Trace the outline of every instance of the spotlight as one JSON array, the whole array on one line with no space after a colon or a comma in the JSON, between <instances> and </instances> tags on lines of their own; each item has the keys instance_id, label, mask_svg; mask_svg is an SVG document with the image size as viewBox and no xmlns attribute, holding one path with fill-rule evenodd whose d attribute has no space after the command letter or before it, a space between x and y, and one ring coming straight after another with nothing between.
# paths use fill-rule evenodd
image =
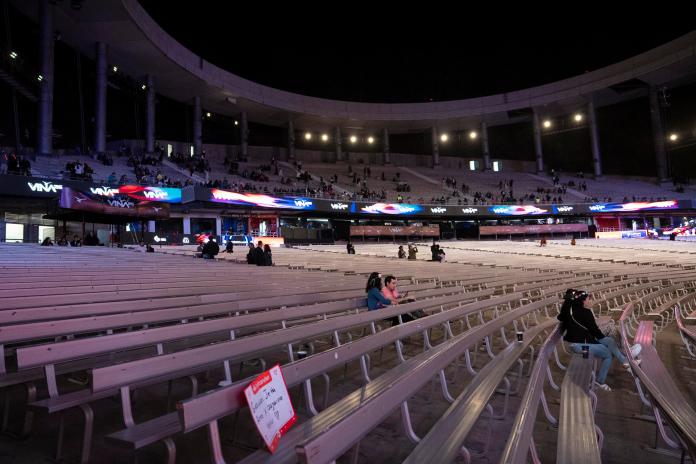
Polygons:
<instances>
[{"instance_id":1,"label":"spotlight","mask_svg":"<svg viewBox=\"0 0 696 464\"><path fill-rule=\"evenodd\" d=\"M440 141L443 142L447 142L449 137L448 138L448 134L444 133L440 136Z\"/></svg>"},{"instance_id":2,"label":"spotlight","mask_svg":"<svg viewBox=\"0 0 696 464\"><path fill-rule=\"evenodd\" d=\"M473 140L477 139L478 135L479 134L475 131L471 131L470 133L469 131L469 137L472 141Z\"/></svg>"},{"instance_id":3,"label":"spotlight","mask_svg":"<svg viewBox=\"0 0 696 464\"><path fill-rule=\"evenodd\" d=\"M350 143L355 144L357 141L357 137L355 135L351 135L349 141L350 139Z\"/></svg>"},{"instance_id":4,"label":"spotlight","mask_svg":"<svg viewBox=\"0 0 696 464\"><path fill-rule=\"evenodd\" d=\"M543 127L546 128L550 128L552 125L551 121L547 119L543 121Z\"/></svg>"},{"instance_id":5,"label":"spotlight","mask_svg":"<svg viewBox=\"0 0 696 464\"><path fill-rule=\"evenodd\" d=\"M206 112L206 116L207 118L211 118L211 116L212 116L210 112Z\"/></svg>"},{"instance_id":6,"label":"spotlight","mask_svg":"<svg viewBox=\"0 0 696 464\"><path fill-rule=\"evenodd\" d=\"M306 132L304 138L305 136L305 140L311 140L312 138L312 134L308 132Z\"/></svg>"},{"instance_id":7,"label":"spotlight","mask_svg":"<svg viewBox=\"0 0 696 464\"><path fill-rule=\"evenodd\" d=\"M114 73L118 72L118 66L114 66L113 65L112 70Z\"/></svg>"},{"instance_id":8,"label":"spotlight","mask_svg":"<svg viewBox=\"0 0 696 464\"><path fill-rule=\"evenodd\" d=\"M239 124L238 120L235 120L234 123L235 126L238 126Z\"/></svg>"},{"instance_id":9,"label":"spotlight","mask_svg":"<svg viewBox=\"0 0 696 464\"><path fill-rule=\"evenodd\" d=\"M41 82L43 81L43 77L40 73L37 77L37 79L40 83Z\"/></svg>"},{"instance_id":10,"label":"spotlight","mask_svg":"<svg viewBox=\"0 0 696 464\"><path fill-rule=\"evenodd\" d=\"M142 90L146 90L147 89L147 85L146 84L142 84L141 87Z\"/></svg>"},{"instance_id":11,"label":"spotlight","mask_svg":"<svg viewBox=\"0 0 696 464\"><path fill-rule=\"evenodd\" d=\"M367 139L368 144L373 144L374 142L374 138L371 136L370 135Z\"/></svg>"},{"instance_id":12,"label":"spotlight","mask_svg":"<svg viewBox=\"0 0 696 464\"><path fill-rule=\"evenodd\" d=\"M575 122L582 122L583 120L583 115L579 113L576 113L573 118Z\"/></svg>"},{"instance_id":13,"label":"spotlight","mask_svg":"<svg viewBox=\"0 0 696 464\"><path fill-rule=\"evenodd\" d=\"M18 55L17 52L13 51L10 51L9 55L12 60L17 59Z\"/></svg>"},{"instance_id":14,"label":"spotlight","mask_svg":"<svg viewBox=\"0 0 696 464\"><path fill-rule=\"evenodd\" d=\"M673 142L676 142L679 138L678 134L674 133L671 133L669 136L669 140Z\"/></svg>"},{"instance_id":15,"label":"spotlight","mask_svg":"<svg viewBox=\"0 0 696 464\"><path fill-rule=\"evenodd\" d=\"M321 140L324 142L328 141L328 135L326 134L322 134L321 136Z\"/></svg>"}]
</instances>

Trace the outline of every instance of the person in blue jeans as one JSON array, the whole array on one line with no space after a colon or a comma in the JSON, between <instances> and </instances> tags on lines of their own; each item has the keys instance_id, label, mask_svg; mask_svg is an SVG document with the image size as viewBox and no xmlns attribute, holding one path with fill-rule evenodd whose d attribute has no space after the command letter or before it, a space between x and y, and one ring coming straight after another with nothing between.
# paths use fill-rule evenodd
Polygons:
<instances>
[{"instance_id":1,"label":"person in blue jeans","mask_svg":"<svg viewBox=\"0 0 696 464\"><path fill-rule=\"evenodd\" d=\"M564 340L570 343L570 348L574 353L581 354L585 345L592 356L601 360L601 364L596 380L598 387L606 391L612 391L606 383L606 378L614 356L618 359L626 369L630 367L627 358L620 350L615 340L611 337L605 336L598 327L591 309L584 306L589 296L587 292L573 289L568 289L564 298L564 302L557 318L561 321L564 334ZM630 347L631 355L635 358L640 353L641 345L637 344Z\"/></svg>"}]
</instances>

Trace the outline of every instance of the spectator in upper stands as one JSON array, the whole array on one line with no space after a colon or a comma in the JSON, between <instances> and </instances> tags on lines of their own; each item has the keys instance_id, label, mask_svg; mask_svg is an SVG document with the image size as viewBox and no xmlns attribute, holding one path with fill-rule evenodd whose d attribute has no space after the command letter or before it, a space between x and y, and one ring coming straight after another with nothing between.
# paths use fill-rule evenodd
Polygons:
<instances>
[{"instance_id":1,"label":"spectator in upper stands","mask_svg":"<svg viewBox=\"0 0 696 464\"><path fill-rule=\"evenodd\" d=\"M416 260L417 258L416 256L418 252L418 250L416 246L411 244L408 244L408 260Z\"/></svg>"},{"instance_id":2,"label":"spectator in upper stands","mask_svg":"<svg viewBox=\"0 0 696 464\"><path fill-rule=\"evenodd\" d=\"M115 184L117 180L117 177L115 172L113 172L108 176L107 181L107 183L111 184Z\"/></svg>"},{"instance_id":3,"label":"spectator in upper stands","mask_svg":"<svg viewBox=\"0 0 696 464\"><path fill-rule=\"evenodd\" d=\"M271 266L273 265L272 256L272 252L270 247L267 243L264 246L264 265L267 266Z\"/></svg>"},{"instance_id":4,"label":"spectator in upper stands","mask_svg":"<svg viewBox=\"0 0 696 464\"><path fill-rule=\"evenodd\" d=\"M100 243L98 238L95 233L94 235L92 232L88 232L84 239L84 245L87 246L99 246Z\"/></svg>"},{"instance_id":5,"label":"spectator in upper stands","mask_svg":"<svg viewBox=\"0 0 696 464\"><path fill-rule=\"evenodd\" d=\"M380 274L376 272L372 272L368 279L366 287L368 310L376 310L392 304L398 304L398 302L393 302L387 298L382 293L382 282Z\"/></svg>"},{"instance_id":6,"label":"spectator in upper stands","mask_svg":"<svg viewBox=\"0 0 696 464\"><path fill-rule=\"evenodd\" d=\"M202 250L202 257L205 259L213 259L219 252L219 246L216 241L215 237L210 237L208 241L204 246Z\"/></svg>"},{"instance_id":7,"label":"spectator in upper stands","mask_svg":"<svg viewBox=\"0 0 696 464\"><path fill-rule=\"evenodd\" d=\"M255 249L253 243L249 243L248 246L248 252L246 257L247 261L247 264L254 265L256 264L256 260Z\"/></svg>"},{"instance_id":8,"label":"spectator in upper stands","mask_svg":"<svg viewBox=\"0 0 696 464\"><path fill-rule=\"evenodd\" d=\"M53 246L54 244L52 241L51 237L44 237L46 238L42 241L41 246Z\"/></svg>"},{"instance_id":9,"label":"spectator in upper stands","mask_svg":"<svg viewBox=\"0 0 696 464\"><path fill-rule=\"evenodd\" d=\"M27 159L23 156L22 155L19 159L19 171L21 175L30 176L31 176L31 164L28 159Z\"/></svg>"},{"instance_id":10,"label":"spectator in upper stands","mask_svg":"<svg viewBox=\"0 0 696 464\"><path fill-rule=\"evenodd\" d=\"M355 254L355 249L353 245L350 241L348 241L346 246L348 255L349 254Z\"/></svg>"},{"instance_id":11,"label":"spectator in upper stands","mask_svg":"<svg viewBox=\"0 0 696 464\"><path fill-rule=\"evenodd\" d=\"M403 259L406 258L406 253L403 248L403 246L399 246L398 251L398 257L399 259Z\"/></svg>"},{"instance_id":12,"label":"spectator in upper stands","mask_svg":"<svg viewBox=\"0 0 696 464\"><path fill-rule=\"evenodd\" d=\"M73 240L70 241L70 246L73 247L81 247L82 245L82 243L77 234L76 233L73 237Z\"/></svg>"},{"instance_id":13,"label":"spectator in upper stands","mask_svg":"<svg viewBox=\"0 0 696 464\"><path fill-rule=\"evenodd\" d=\"M60 246L64 246L62 247L68 246L68 241L66 235L64 235L57 241L57 245Z\"/></svg>"},{"instance_id":14,"label":"spectator in upper stands","mask_svg":"<svg viewBox=\"0 0 696 464\"><path fill-rule=\"evenodd\" d=\"M262 241L258 241L257 246L254 251L254 254L255 258L254 258L256 266L265 266L265 258L263 246L263 242Z\"/></svg>"},{"instance_id":15,"label":"spectator in upper stands","mask_svg":"<svg viewBox=\"0 0 696 464\"><path fill-rule=\"evenodd\" d=\"M144 253L147 252L147 248L145 242L142 240L140 240L140 241L137 247L136 246L137 251Z\"/></svg>"},{"instance_id":16,"label":"spectator in upper stands","mask_svg":"<svg viewBox=\"0 0 696 464\"><path fill-rule=\"evenodd\" d=\"M10 174L19 174L19 161L16 155L17 154L12 153L8 158L7 163L7 173Z\"/></svg>"},{"instance_id":17,"label":"spectator in upper stands","mask_svg":"<svg viewBox=\"0 0 696 464\"><path fill-rule=\"evenodd\" d=\"M589 294L584 291L568 289L564 297L564 302L557 318L562 324L561 329L564 334L564 340L570 343L571 350L577 354L583 354L583 348L588 351L595 357L602 360L601 366L596 379L598 387L606 391L612 391L606 383L606 378L614 356L618 358L624 367L628 368L629 364L625 355L621 353L614 339L605 335L598 327L592 310L584 306L589 299ZM635 344L630 348L631 356L635 358L640 354L641 344Z\"/></svg>"}]
</instances>

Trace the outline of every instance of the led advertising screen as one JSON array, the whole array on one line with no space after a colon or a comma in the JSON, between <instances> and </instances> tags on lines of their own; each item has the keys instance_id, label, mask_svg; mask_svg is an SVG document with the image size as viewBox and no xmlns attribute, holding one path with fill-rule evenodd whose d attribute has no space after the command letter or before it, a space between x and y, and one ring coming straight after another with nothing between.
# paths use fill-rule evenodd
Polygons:
<instances>
[{"instance_id":1,"label":"led advertising screen","mask_svg":"<svg viewBox=\"0 0 696 464\"><path fill-rule=\"evenodd\" d=\"M367 204L360 207L358 212L373 214L404 215L411 214L417 214L423 210L422 206L414 204L390 203L376 203L372 204Z\"/></svg>"},{"instance_id":2,"label":"led advertising screen","mask_svg":"<svg viewBox=\"0 0 696 464\"><path fill-rule=\"evenodd\" d=\"M680 207L676 200L666 200L668 201L646 202L616 203L601 203L590 205L588 210L591 212L632 212L648 210L677 209Z\"/></svg>"},{"instance_id":3,"label":"led advertising screen","mask_svg":"<svg viewBox=\"0 0 696 464\"><path fill-rule=\"evenodd\" d=\"M289 209L311 211L315 209L314 199L297 197L275 197L263 194L247 193L240 193L217 189L211 189L210 201L220 203L262 207L266 208Z\"/></svg>"},{"instance_id":4,"label":"led advertising screen","mask_svg":"<svg viewBox=\"0 0 696 464\"><path fill-rule=\"evenodd\" d=\"M549 214L550 210L546 207L542 208L531 205L496 205L488 207L488 212L496 215L515 216L537 215L542 214Z\"/></svg>"}]
</instances>

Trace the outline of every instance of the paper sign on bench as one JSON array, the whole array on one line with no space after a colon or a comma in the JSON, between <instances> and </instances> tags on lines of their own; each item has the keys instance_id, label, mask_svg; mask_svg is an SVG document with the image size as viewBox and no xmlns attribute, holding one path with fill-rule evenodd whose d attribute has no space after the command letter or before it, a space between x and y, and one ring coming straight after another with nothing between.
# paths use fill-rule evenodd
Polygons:
<instances>
[{"instance_id":1,"label":"paper sign on bench","mask_svg":"<svg viewBox=\"0 0 696 464\"><path fill-rule=\"evenodd\" d=\"M275 452L280 439L292 425L296 422L297 418L279 365L275 366L264 372L252 381L244 391L252 416L258 430L271 453Z\"/></svg>"}]
</instances>

